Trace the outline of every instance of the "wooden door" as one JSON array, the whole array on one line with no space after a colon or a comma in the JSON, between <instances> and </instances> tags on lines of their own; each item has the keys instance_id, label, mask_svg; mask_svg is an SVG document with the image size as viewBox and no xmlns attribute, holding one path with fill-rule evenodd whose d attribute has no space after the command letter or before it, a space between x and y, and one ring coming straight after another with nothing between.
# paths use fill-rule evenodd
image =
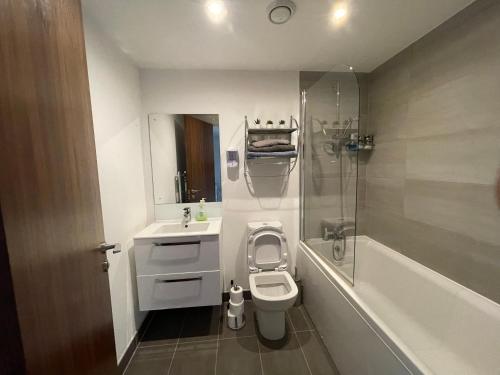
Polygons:
<instances>
[{"instance_id":1,"label":"wooden door","mask_svg":"<svg viewBox=\"0 0 500 375\"><path fill-rule=\"evenodd\" d=\"M0 214L0 331L2 335L2 340L0 346L0 374L22 374L25 372L22 345L20 337L20 332L12 283L7 248L3 226L2 216Z\"/></svg>"},{"instance_id":2,"label":"wooden door","mask_svg":"<svg viewBox=\"0 0 500 375\"><path fill-rule=\"evenodd\" d=\"M215 184L214 161L213 132L213 126L209 124L191 116L185 115L184 123L186 151L186 163L188 187L188 195L190 202L194 202L198 201L202 198L206 198L210 202L215 201Z\"/></svg>"},{"instance_id":3,"label":"wooden door","mask_svg":"<svg viewBox=\"0 0 500 375\"><path fill-rule=\"evenodd\" d=\"M83 32L80 0L2 0L0 6L0 202L26 369L31 374L115 374L116 362L108 278L102 267L105 257L97 248L104 239Z\"/></svg>"}]
</instances>

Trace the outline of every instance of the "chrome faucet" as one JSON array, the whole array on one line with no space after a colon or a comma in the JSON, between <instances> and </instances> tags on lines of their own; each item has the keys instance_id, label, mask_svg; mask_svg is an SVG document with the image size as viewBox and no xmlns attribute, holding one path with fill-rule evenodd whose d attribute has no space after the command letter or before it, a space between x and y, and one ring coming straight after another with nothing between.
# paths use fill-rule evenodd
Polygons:
<instances>
[{"instance_id":1,"label":"chrome faucet","mask_svg":"<svg viewBox=\"0 0 500 375\"><path fill-rule=\"evenodd\" d=\"M184 213L183 214L182 225L187 228L189 223L191 220L191 209L190 207L187 207L183 208Z\"/></svg>"},{"instance_id":2,"label":"chrome faucet","mask_svg":"<svg viewBox=\"0 0 500 375\"><path fill-rule=\"evenodd\" d=\"M329 231L327 227L324 228L323 239L325 241L327 241L331 239L336 240L341 240L345 239L346 235L346 232L350 230L355 230L355 226L351 225L339 224L341 225L334 225L332 231Z\"/></svg>"},{"instance_id":3,"label":"chrome faucet","mask_svg":"<svg viewBox=\"0 0 500 375\"><path fill-rule=\"evenodd\" d=\"M341 227L335 227L333 231L328 231L328 228L324 228L323 241L327 241L331 239L336 240L340 240L344 239L345 235L345 229Z\"/></svg>"},{"instance_id":4,"label":"chrome faucet","mask_svg":"<svg viewBox=\"0 0 500 375\"><path fill-rule=\"evenodd\" d=\"M329 241L327 240L333 239L333 237L335 233L335 231L329 231L327 227L324 228L323 239L325 241Z\"/></svg>"}]
</instances>

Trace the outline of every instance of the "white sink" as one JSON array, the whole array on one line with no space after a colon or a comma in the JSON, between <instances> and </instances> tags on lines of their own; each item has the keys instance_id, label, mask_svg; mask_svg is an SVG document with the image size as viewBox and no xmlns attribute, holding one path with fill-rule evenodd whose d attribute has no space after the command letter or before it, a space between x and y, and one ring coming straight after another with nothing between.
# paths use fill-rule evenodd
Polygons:
<instances>
[{"instance_id":1,"label":"white sink","mask_svg":"<svg viewBox=\"0 0 500 375\"><path fill-rule=\"evenodd\" d=\"M190 223L185 225L178 223L171 223L162 225L157 229L156 229L154 233L157 234L185 233L196 232L202 232L206 231L209 227L210 223Z\"/></svg>"},{"instance_id":2,"label":"white sink","mask_svg":"<svg viewBox=\"0 0 500 375\"><path fill-rule=\"evenodd\" d=\"M158 221L151 224L133 238L138 239L144 239L159 238L176 237L203 236L220 235L221 227L222 218L210 218L206 221L202 222L198 222L194 220L190 221L187 225L187 227L181 223L181 220L172 220Z\"/></svg>"}]
</instances>

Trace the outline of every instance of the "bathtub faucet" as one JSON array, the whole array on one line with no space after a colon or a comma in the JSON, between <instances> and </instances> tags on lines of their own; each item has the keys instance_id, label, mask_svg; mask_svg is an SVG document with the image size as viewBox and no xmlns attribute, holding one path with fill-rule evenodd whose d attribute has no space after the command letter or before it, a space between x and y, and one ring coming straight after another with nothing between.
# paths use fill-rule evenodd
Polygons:
<instances>
[{"instance_id":1,"label":"bathtub faucet","mask_svg":"<svg viewBox=\"0 0 500 375\"><path fill-rule=\"evenodd\" d=\"M338 225L334 226L332 231L329 231L327 227L324 228L323 239L325 241L327 241L331 239L336 240L341 240L345 239L347 231L356 229L354 228L356 227L349 225L348 226L342 225Z\"/></svg>"},{"instance_id":2,"label":"bathtub faucet","mask_svg":"<svg viewBox=\"0 0 500 375\"><path fill-rule=\"evenodd\" d=\"M329 239L338 240L342 240L345 236L345 232L343 228L335 228L334 230L330 231L329 232L328 228L324 228L323 240L326 241L331 240Z\"/></svg>"},{"instance_id":3,"label":"bathtub faucet","mask_svg":"<svg viewBox=\"0 0 500 375\"><path fill-rule=\"evenodd\" d=\"M335 233L335 231L329 231L327 227L325 227L324 229L323 240L325 241L329 241L327 240L333 239L333 237Z\"/></svg>"}]
</instances>

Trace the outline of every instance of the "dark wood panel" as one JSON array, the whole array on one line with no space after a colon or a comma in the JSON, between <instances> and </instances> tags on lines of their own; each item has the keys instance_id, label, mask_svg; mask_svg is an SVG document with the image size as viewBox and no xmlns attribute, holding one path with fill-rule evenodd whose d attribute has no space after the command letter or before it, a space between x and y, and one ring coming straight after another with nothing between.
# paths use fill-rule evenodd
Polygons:
<instances>
[{"instance_id":1,"label":"dark wood panel","mask_svg":"<svg viewBox=\"0 0 500 375\"><path fill-rule=\"evenodd\" d=\"M2 339L0 342L0 370L1 374L8 375L20 374L25 373L23 352L17 315L10 270L5 236L3 226L3 221L0 214L0 330L2 333Z\"/></svg>"},{"instance_id":2,"label":"dark wood panel","mask_svg":"<svg viewBox=\"0 0 500 375\"><path fill-rule=\"evenodd\" d=\"M214 161L213 134L213 126L191 116L185 115L184 127L185 131L186 157L188 184L188 190L194 193L190 195L192 203L198 201L202 198L206 198L210 202L215 201L215 184Z\"/></svg>"},{"instance_id":3,"label":"dark wood panel","mask_svg":"<svg viewBox=\"0 0 500 375\"><path fill-rule=\"evenodd\" d=\"M84 43L80 1L73 0L5 0L0 2L0 76L1 86L0 109L0 199L27 371L33 374L113 374L116 370L116 363L108 279L101 267L104 257L96 248L104 240Z\"/></svg>"}]
</instances>

